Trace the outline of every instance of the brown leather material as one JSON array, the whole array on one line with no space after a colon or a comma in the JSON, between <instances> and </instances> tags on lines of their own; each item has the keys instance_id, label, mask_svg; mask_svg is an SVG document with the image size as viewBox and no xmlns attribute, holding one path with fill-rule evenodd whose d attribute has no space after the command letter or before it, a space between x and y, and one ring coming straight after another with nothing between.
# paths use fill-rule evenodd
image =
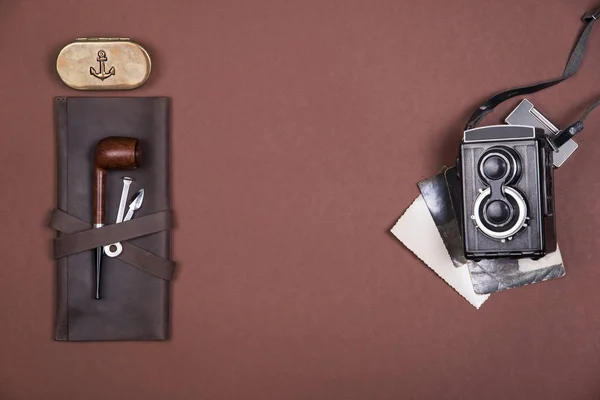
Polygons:
<instances>
[{"instance_id":1,"label":"brown leather material","mask_svg":"<svg viewBox=\"0 0 600 400\"><path fill-rule=\"evenodd\" d=\"M51 212L48 224L49 227L57 231L65 234L69 234L85 230L91 228L91 225L59 209L56 209Z\"/></svg>"},{"instance_id":2,"label":"brown leather material","mask_svg":"<svg viewBox=\"0 0 600 400\"><path fill-rule=\"evenodd\" d=\"M172 227L170 211L161 212L118 224L108 225L95 229L89 223L88 230L82 231L58 238L54 239L54 258L56 259L71 255L98 247L128 240L156 233Z\"/></svg>"},{"instance_id":3,"label":"brown leather material","mask_svg":"<svg viewBox=\"0 0 600 400\"><path fill-rule=\"evenodd\" d=\"M157 256L152 253L134 245L128 242L122 242L123 253L119 256L117 258L149 274L164 280L169 281L173 279L175 268L175 263L173 262Z\"/></svg>"},{"instance_id":4,"label":"brown leather material","mask_svg":"<svg viewBox=\"0 0 600 400\"><path fill-rule=\"evenodd\" d=\"M54 338L61 341L68 340L68 288L68 258L63 258L56 261L56 308L54 334ZM66 101L56 101L55 106L55 126L57 134L57 182L67 182L67 157L66 134L67 124ZM67 196L65 192L61 193L57 192L57 207L60 209L67 209ZM61 237L62 233L57 231L57 237Z\"/></svg>"},{"instance_id":5,"label":"brown leather material","mask_svg":"<svg viewBox=\"0 0 600 400\"><path fill-rule=\"evenodd\" d=\"M155 255L141 248L126 242L122 242L123 252L117 258L145 272L166 280L172 280L175 267L175 263L171 261ZM77 232L87 231L91 229L91 224L82 221L56 208L53 212L49 223L49 227L66 234L74 234ZM58 241L62 241L63 254L58 257L56 251L56 246L54 257L57 259L85 250L89 250L99 245L92 243L92 245L86 244L84 250L77 250L74 245L80 244L80 241L73 243L72 239L76 239L76 235L68 235L54 240L55 245ZM145 222L149 219L153 221L157 222L157 226L152 229L152 233L171 228L172 224L171 213L167 211L144 217L140 220L133 220L130 222ZM104 227L92 231L106 234ZM111 237L102 241L109 240L105 243L114 243L115 241L110 233ZM132 225L139 226L139 223ZM139 237L139 234L132 237ZM122 224L117 224L117 228ZM126 239L117 239L120 241Z\"/></svg>"},{"instance_id":6,"label":"brown leather material","mask_svg":"<svg viewBox=\"0 0 600 400\"><path fill-rule=\"evenodd\" d=\"M74 341L113 340L164 340L168 338L169 327L170 285L168 280L173 270L161 263L151 265L158 257L170 261L170 230L158 229L169 225L168 221L148 223L157 216L164 219L168 214L156 214L170 209L169 176L169 98L96 98L74 97L56 99L57 147L57 208L81 221L92 221L93 207L94 148L101 139L111 136L131 137L139 140L142 154L142 161L138 169L125 171L113 170L107 171L106 184L106 227L90 230L87 222L83 232L65 235L69 230L63 222L57 225L64 233L57 233L56 243L57 257L57 293L55 339ZM130 223L115 224L124 175L133 178L130 195L143 188L145 192L144 202ZM84 250L97 245L107 244L122 240L123 253L116 258L102 257L102 276L103 296L101 300L94 300L94 250Z\"/></svg>"}]
</instances>

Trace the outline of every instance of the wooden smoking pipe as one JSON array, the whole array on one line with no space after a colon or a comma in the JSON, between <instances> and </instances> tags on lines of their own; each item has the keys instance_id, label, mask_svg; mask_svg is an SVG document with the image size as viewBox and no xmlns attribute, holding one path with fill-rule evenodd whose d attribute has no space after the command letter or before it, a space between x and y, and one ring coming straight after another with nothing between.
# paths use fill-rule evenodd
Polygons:
<instances>
[{"instance_id":1,"label":"wooden smoking pipe","mask_svg":"<svg viewBox=\"0 0 600 400\"><path fill-rule=\"evenodd\" d=\"M128 170L135 169L139 166L141 158L141 151L138 139L123 137L106 137L98 142L95 149L94 160L94 228L98 228L103 226L105 222L105 206L106 176L107 170ZM101 299L101 271L102 247L96 248L95 287L95 299Z\"/></svg>"}]
</instances>

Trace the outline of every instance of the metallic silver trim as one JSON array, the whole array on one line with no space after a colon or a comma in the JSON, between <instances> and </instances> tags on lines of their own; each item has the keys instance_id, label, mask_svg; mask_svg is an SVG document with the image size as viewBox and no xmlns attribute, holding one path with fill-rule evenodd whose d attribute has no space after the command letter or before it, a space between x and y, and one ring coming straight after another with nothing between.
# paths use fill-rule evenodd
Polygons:
<instances>
[{"instance_id":1,"label":"metallic silver trim","mask_svg":"<svg viewBox=\"0 0 600 400\"><path fill-rule=\"evenodd\" d=\"M545 117L534 108L533 107L530 111L531 114L535 117L546 127L552 132L556 134L557 133L559 132L559 129L555 126Z\"/></svg>"},{"instance_id":2,"label":"metallic silver trim","mask_svg":"<svg viewBox=\"0 0 600 400\"><path fill-rule=\"evenodd\" d=\"M539 122L546 127L549 132L557 134L559 130L555 125L539 112L531 102L525 99L504 119L506 123L513 126L524 126L522 125L514 125L510 123L510 120L516 112L520 110L521 107L528 107L527 112L533 116Z\"/></svg>"},{"instance_id":3,"label":"metallic silver trim","mask_svg":"<svg viewBox=\"0 0 600 400\"><path fill-rule=\"evenodd\" d=\"M474 212L471 218L473 219L478 229L487 236L499 240L509 239L517 233L524 227L526 226L527 218L527 204L519 192L508 186L504 188L505 195L506 194L514 199L518 206L519 217L513 227L503 232L496 232L491 230L486 227L479 216L479 210L484 199L492 193L490 188L481 191L474 204Z\"/></svg>"},{"instance_id":4,"label":"metallic silver trim","mask_svg":"<svg viewBox=\"0 0 600 400\"><path fill-rule=\"evenodd\" d=\"M463 132L463 141L466 140L465 137L465 133L483 129L486 129L496 127L505 127L509 126L514 127L521 127L528 128L532 130L532 136L530 137L524 137L505 139L494 139L480 140L476 140L476 142L500 141L518 140L522 140L526 139L535 138L535 127L527 125L489 125L491 126L487 126L470 129L466 131Z\"/></svg>"},{"instance_id":5,"label":"metallic silver trim","mask_svg":"<svg viewBox=\"0 0 600 400\"><path fill-rule=\"evenodd\" d=\"M512 170L512 177L505 182L510 182L515 179L517 172L518 168L516 159L512 156L510 161L504 155L499 152L492 151L486 155L479 163L479 170L481 175L490 179L483 171L483 165L487 159L492 156L496 156L501 158L505 161L507 165L510 165ZM505 178L511 171L509 170L506 174L499 179Z\"/></svg>"}]
</instances>

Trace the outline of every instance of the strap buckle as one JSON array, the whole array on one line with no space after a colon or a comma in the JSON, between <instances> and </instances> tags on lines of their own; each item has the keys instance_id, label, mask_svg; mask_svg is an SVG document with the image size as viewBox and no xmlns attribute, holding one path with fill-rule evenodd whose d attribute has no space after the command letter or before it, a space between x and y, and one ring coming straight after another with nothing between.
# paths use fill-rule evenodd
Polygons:
<instances>
[{"instance_id":1,"label":"strap buckle","mask_svg":"<svg viewBox=\"0 0 600 400\"><path fill-rule=\"evenodd\" d=\"M600 18L600 10L596 10L592 11L588 11L582 18L583 21L586 22L591 22L592 20L596 20Z\"/></svg>"}]
</instances>

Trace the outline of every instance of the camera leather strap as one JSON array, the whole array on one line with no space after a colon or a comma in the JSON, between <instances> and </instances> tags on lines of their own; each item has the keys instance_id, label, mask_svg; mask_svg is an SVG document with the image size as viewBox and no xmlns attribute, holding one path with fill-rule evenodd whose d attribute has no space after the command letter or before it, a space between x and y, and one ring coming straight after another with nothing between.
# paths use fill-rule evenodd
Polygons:
<instances>
[{"instance_id":1,"label":"camera leather strap","mask_svg":"<svg viewBox=\"0 0 600 400\"><path fill-rule=\"evenodd\" d=\"M587 43L594 25L600 17L600 8L586 13L582 19L586 25L572 51L563 73L560 77L530 85L511 89L494 95L485 102L473 113L465 127L465 131L471 129L481 122L485 116L491 112L500 104L516 96L531 94L554 86L566 80L574 75L580 67L583 59ZM583 121L593 109L600 105L600 100L588 108L582 117L578 121L559 133L554 141L553 145L557 148L577 133L583 129Z\"/></svg>"}]
</instances>

